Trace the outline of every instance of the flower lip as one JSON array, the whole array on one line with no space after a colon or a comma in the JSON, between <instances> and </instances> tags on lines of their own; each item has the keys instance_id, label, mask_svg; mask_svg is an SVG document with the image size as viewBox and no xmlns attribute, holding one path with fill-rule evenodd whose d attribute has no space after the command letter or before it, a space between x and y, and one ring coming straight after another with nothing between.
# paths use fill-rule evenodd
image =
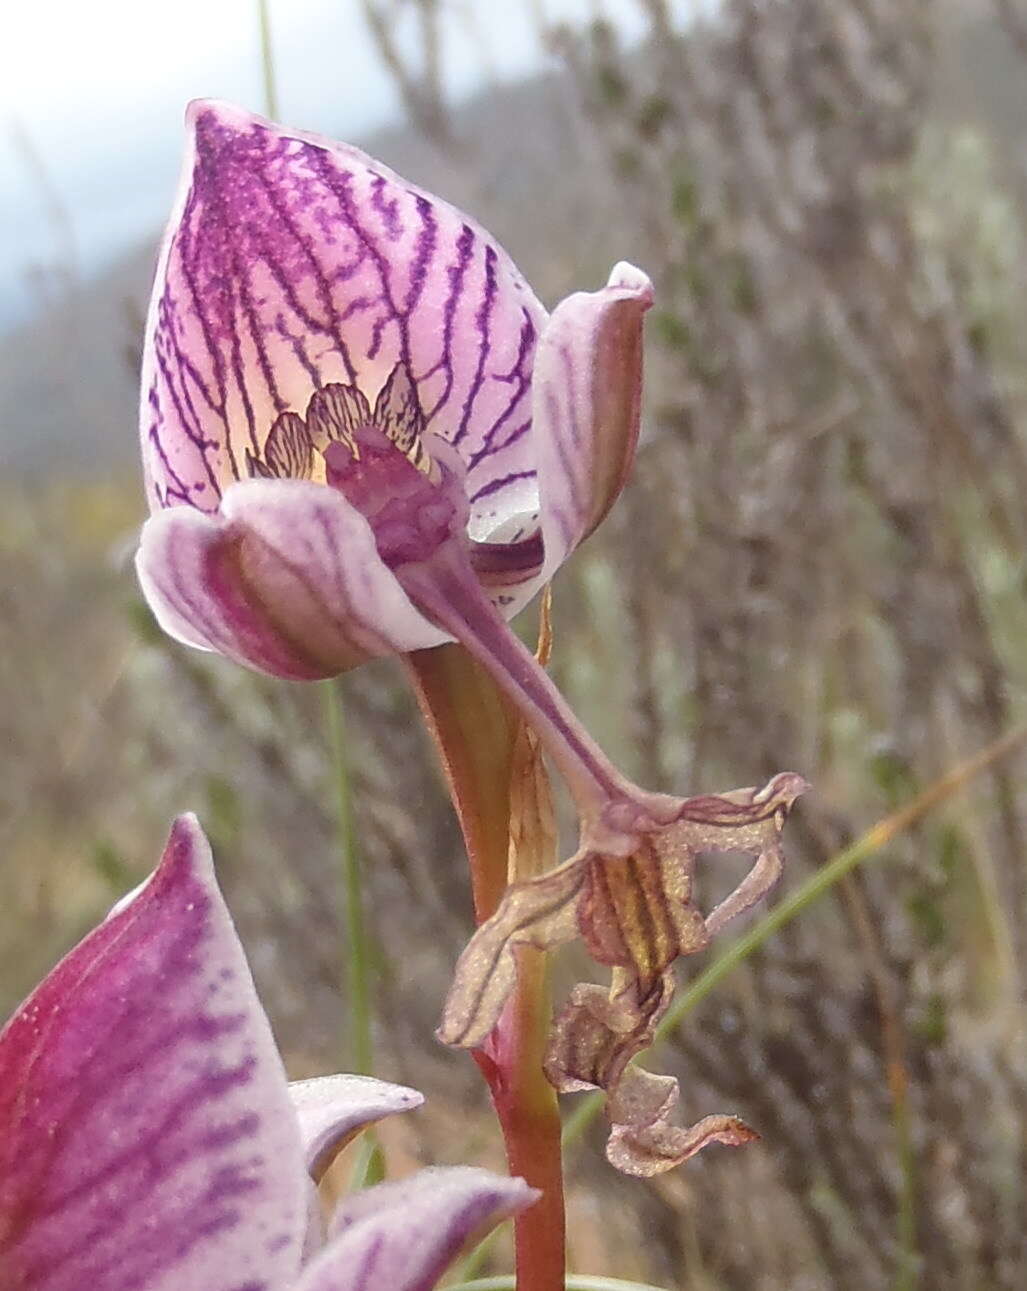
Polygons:
<instances>
[{"instance_id":1,"label":"flower lip","mask_svg":"<svg viewBox=\"0 0 1027 1291\"><path fill-rule=\"evenodd\" d=\"M273 675L302 681L333 676L372 657L431 647L449 639L417 612L380 556L369 524L336 490L304 480L253 480L234 485L226 493L221 514L210 516L188 507L172 508L149 518L135 562L143 589L164 631L188 644L217 652Z\"/></svg>"}]
</instances>

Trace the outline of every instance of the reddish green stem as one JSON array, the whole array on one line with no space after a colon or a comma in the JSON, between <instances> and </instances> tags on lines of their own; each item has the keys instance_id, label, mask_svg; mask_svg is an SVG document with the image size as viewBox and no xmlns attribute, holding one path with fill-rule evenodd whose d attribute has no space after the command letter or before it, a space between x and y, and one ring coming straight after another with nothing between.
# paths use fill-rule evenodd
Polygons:
<instances>
[{"instance_id":1,"label":"reddish green stem","mask_svg":"<svg viewBox=\"0 0 1027 1291\"><path fill-rule=\"evenodd\" d=\"M546 1080L542 1065L550 1012L545 955L532 949L520 952L517 987L486 1047L473 1055L488 1084L504 1138L509 1170L543 1192L539 1201L515 1219L517 1291L563 1291L565 1276L565 1235L560 1116L555 1092ZM510 823L510 784L518 717L489 676L462 646L454 644L412 654L408 660L420 703L438 747L468 851L476 916L480 924L493 913L507 884Z\"/></svg>"},{"instance_id":2,"label":"reddish green stem","mask_svg":"<svg viewBox=\"0 0 1027 1291\"><path fill-rule=\"evenodd\" d=\"M561 1140L562 1126L555 1092L542 1073L550 1003L545 952L523 947L518 952L518 976L516 988L485 1050L473 1054L486 1078L503 1132L510 1174L522 1177L543 1193L542 1198L515 1222L517 1291L563 1291L565 1276L565 1225Z\"/></svg>"}]
</instances>

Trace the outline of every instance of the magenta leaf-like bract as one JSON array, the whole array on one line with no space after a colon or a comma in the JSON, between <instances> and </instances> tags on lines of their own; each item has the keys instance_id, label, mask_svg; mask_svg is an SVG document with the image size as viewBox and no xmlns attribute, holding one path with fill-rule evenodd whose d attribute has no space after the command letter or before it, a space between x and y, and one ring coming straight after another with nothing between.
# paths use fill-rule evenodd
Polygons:
<instances>
[{"instance_id":1,"label":"magenta leaf-like bract","mask_svg":"<svg viewBox=\"0 0 1027 1291\"><path fill-rule=\"evenodd\" d=\"M420 1105L419 1093L362 1076L333 1076L298 1082L290 1087L227 909L215 881L209 847L194 817L177 820L158 870L52 971L0 1033L0 1286L5 1291L303 1291L307 1288L365 1287L372 1291L429 1288L466 1240L527 1204L536 1196L524 1183L468 1168L425 1172L399 1184L369 1189L343 1202L334 1222L341 1234L323 1247L321 1210L313 1182L352 1135L379 1118Z\"/></svg>"},{"instance_id":2,"label":"magenta leaf-like bract","mask_svg":"<svg viewBox=\"0 0 1027 1291\"><path fill-rule=\"evenodd\" d=\"M215 884L208 845L193 818L178 819L159 867L145 887L70 953L11 1019L0 1037L0 1285L11 1291L267 1291L290 1284L297 1272L306 1224L304 1159L284 1072L231 920Z\"/></svg>"}]
</instances>

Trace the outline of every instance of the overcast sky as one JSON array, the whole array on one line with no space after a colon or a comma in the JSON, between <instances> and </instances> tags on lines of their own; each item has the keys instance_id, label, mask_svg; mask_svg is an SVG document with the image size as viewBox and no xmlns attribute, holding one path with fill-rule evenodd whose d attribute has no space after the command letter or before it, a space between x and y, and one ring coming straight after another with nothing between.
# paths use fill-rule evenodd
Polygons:
<instances>
[{"instance_id":1,"label":"overcast sky","mask_svg":"<svg viewBox=\"0 0 1027 1291\"><path fill-rule=\"evenodd\" d=\"M87 274L162 224L177 177L183 105L194 96L224 97L262 111L263 99L256 0L25 0L5 6L0 61L0 328L32 307L31 268L75 261ZM368 37L357 0L270 0L281 119L300 127L356 138L399 115L397 98ZM535 0L450 0L454 16L466 15L470 23L451 22L445 60L448 82L457 97L470 93L483 80L482 41L494 73L505 79L522 76L544 65L531 16ZM609 0L603 7L631 32L642 30L638 0ZM596 8L595 0L543 0L548 13L582 20Z\"/></svg>"}]
</instances>

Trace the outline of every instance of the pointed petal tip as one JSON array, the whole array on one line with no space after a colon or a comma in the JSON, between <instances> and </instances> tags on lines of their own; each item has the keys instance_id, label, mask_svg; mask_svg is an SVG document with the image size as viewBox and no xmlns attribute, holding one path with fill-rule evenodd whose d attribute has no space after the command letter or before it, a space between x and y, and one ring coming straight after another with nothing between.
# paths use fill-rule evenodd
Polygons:
<instances>
[{"instance_id":1,"label":"pointed petal tip","mask_svg":"<svg viewBox=\"0 0 1027 1291\"><path fill-rule=\"evenodd\" d=\"M165 884L172 881L180 868L186 873L191 872L206 888L217 887L212 854L209 842L195 814L187 811L174 819L162 854L156 868L134 888L118 899L107 914L105 923L120 915L155 884Z\"/></svg>"},{"instance_id":2,"label":"pointed petal tip","mask_svg":"<svg viewBox=\"0 0 1027 1291\"><path fill-rule=\"evenodd\" d=\"M788 777L789 787L788 791L793 801L813 790L813 784L799 773L783 773Z\"/></svg>"},{"instance_id":3,"label":"pointed petal tip","mask_svg":"<svg viewBox=\"0 0 1027 1291\"><path fill-rule=\"evenodd\" d=\"M798 773L788 771L777 774L760 789L753 792L752 801L756 803L765 803L772 800L788 813L799 798L812 790L813 786L805 777Z\"/></svg>"},{"instance_id":4,"label":"pointed petal tip","mask_svg":"<svg viewBox=\"0 0 1027 1291\"><path fill-rule=\"evenodd\" d=\"M174 819L169 834L167 849L178 848L185 850L190 854L197 850L200 860L204 859L204 854L210 855L209 843L197 817L193 811L179 813Z\"/></svg>"},{"instance_id":5,"label":"pointed petal tip","mask_svg":"<svg viewBox=\"0 0 1027 1291\"><path fill-rule=\"evenodd\" d=\"M167 842L156 872L162 874L180 867L190 872L207 886L216 885L216 880L212 848L196 814L192 812L183 812L174 818Z\"/></svg>"},{"instance_id":6,"label":"pointed petal tip","mask_svg":"<svg viewBox=\"0 0 1027 1291\"><path fill-rule=\"evenodd\" d=\"M364 1220L388 1216L391 1211L404 1218L411 1216L422 1206L440 1216L457 1214L466 1203L481 1203L490 1224L497 1223L534 1203L543 1194L519 1176L500 1175L482 1167L462 1166L429 1166L406 1178L378 1185L374 1188L350 1194L339 1203L330 1223L332 1234L341 1234Z\"/></svg>"},{"instance_id":7,"label":"pointed petal tip","mask_svg":"<svg viewBox=\"0 0 1027 1291\"><path fill-rule=\"evenodd\" d=\"M307 1267L293 1291L368 1291L386 1286L392 1291L429 1291L460 1252L471 1246L494 1226L535 1202L541 1194L522 1179L501 1176L473 1167L433 1167L409 1177L350 1194L341 1201L331 1221L329 1243Z\"/></svg>"},{"instance_id":8,"label":"pointed petal tip","mask_svg":"<svg viewBox=\"0 0 1027 1291\"><path fill-rule=\"evenodd\" d=\"M424 1097L419 1091L366 1076L341 1074L291 1082L289 1091L299 1122L308 1170L315 1181L319 1181L339 1153L359 1132L387 1116L414 1110L424 1103Z\"/></svg>"},{"instance_id":9,"label":"pointed petal tip","mask_svg":"<svg viewBox=\"0 0 1027 1291\"><path fill-rule=\"evenodd\" d=\"M192 100L187 107L185 116L187 141L182 182L190 187L201 182L201 172L208 167L215 170L237 151L238 143L256 132L277 130L273 122L238 105L224 100L207 98Z\"/></svg>"},{"instance_id":10,"label":"pointed petal tip","mask_svg":"<svg viewBox=\"0 0 1027 1291\"><path fill-rule=\"evenodd\" d=\"M386 168L352 145L332 139L317 132L288 127L260 113L228 100L216 98L195 98L188 103L185 112L186 133L195 141L196 152L213 156L217 154L219 146L257 131L264 131L279 137L297 141L332 152L353 157L369 163L386 173Z\"/></svg>"},{"instance_id":11,"label":"pointed petal tip","mask_svg":"<svg viewBox=\"0 0 1027 1291\"><path fill-rule=\"evenodd\" d=\"M271 124L267 119L239 105L227 100L203 97L190 100L186 108L184 116L187 129L194 134L206 123L215 124L232 133L241 133L255 124Z\"/></svg>"},{"instance_id":12,"label":"pointed petal tip","mask_svg":"<svg viewBox=\"0 0 1027 1291\"><path fill-rule=\"evenodd\" d=\"M607 284L607 288L621 289L639 297L646 309L653 303L654 289L651 279L644 271L627 261L620 261L612 268Z\"/></svg>"}]
</instances>

